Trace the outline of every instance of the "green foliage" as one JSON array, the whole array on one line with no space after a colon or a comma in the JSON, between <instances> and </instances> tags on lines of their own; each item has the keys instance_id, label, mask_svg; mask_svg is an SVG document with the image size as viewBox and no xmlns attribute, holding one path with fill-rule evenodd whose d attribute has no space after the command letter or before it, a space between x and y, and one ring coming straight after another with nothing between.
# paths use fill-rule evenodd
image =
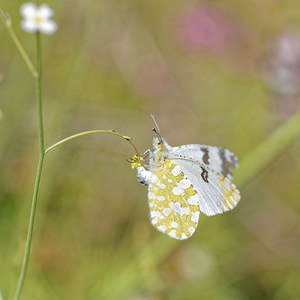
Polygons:
<instances>
[{"instance_id":1,"label":"green foliage","mask_svg":"<svg viewBox=\"0 0 300 300\"><path fill-rule=\"evenodd\" d=\"M70 142L47 155L42 176L30 262L22 299L246 299L296 299L299 295L299 239L300 125L299 100L295 101L294 114L282 115L282 101L290 102L271 93L263 80L262 61L267 61L266 57L272 40L286 24L299 28L300 5L297 1L271 2L233 0L225 2L217 1L245 35L230 51L219 53L206 51L192 52L181 45L176 35L176 21L185 5L182 1L106 1L77 1L73 7L66 1L54 1L55 18L60 30L52 37L43 37L43 94L45 141L46 148L69 135L86 130L112 128L133 137L140 152L150 147L152 138L150 112L155 114L163 134L173 146L188 143L199 143L223 146L235 152L240 159L240 167L235 173L234 181L241 190L242 199L236 209L225 214L209 218L201 214L197 231L192 238L184 242L172 240L156 231L149 224L146 189L136 181L135 174L125 160L135 154L123 140L107 135L90 135ZM1 163L0 192L0 283L5 299L11 299L14 295L25 244L32 191L38 154L38 127L34 80L1 23L0 28L0 109L3 115L0 121L0 159ZM10 13L14 29L30 57L36 57L33 36L24 33L18 26L20 19L18 13L21 2L4 0L0 6Z\"/></svg>"}]
</instances>

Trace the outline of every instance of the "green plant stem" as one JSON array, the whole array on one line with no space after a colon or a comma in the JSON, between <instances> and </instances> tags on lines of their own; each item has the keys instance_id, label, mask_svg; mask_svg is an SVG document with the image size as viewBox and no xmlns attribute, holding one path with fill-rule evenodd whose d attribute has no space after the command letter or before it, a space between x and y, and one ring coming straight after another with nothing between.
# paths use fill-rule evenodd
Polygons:
<instances>
[{"instance_id":1,"label":"green plant stem","mask_svg":"<svg viewBox=\"0 0 300 300\"><path fill-rule=\"evenodd\" d=\"M38 164L32 200L31 210L28 228L26 244L23 260L17 288L14 300L19 300L21 294L28 266L32 237L37 204L39 187L43 164L45 155L44 144L43 118L42 113L42 103L41 80L41 39L39 31L36 35L37 47L37 70L36 85L38 105L39 131L39 137L40 151Z\"/></svg>"},{"instance_id":2,"label":"green plant stem","mask_svg":"<svg viewBox=\"0 0 300 300\"><path fill-rule=\"evenodd\" d=\"M113 130L90 130L92 131L87 131L75 134L64 139L54 144L45 150L45 153L47 153L53 150L57 147L68 141L69 141L78 137L90 134L99 133L106 133L111 134L122 137L124 139L129 142L134 149L136 155L140 156L138 151L134 144L133 144L132 140L133 139L128 136L122 134Z\"/></svg>"},{"instance_id":3,"label":"green plant stem","mask_svg":"<svg viewBox=\"0 0 300 300\"><path fill-rule=\"evenodd\" d=\"M36 32L37 52L37 76L36 83L37 91L38 107L39 125L40 145L40 156L44 157L45 153L44 142L44 135L43 120L42 99L41 77L42 71L42 57L41 40L41 36L40 32Z\"/></svg>"},{"instance_id":4,"label":"green plant stem","mask_svg":"<svg viewBox=\"0 0 300 300\"><path fill-rule=\"evenodd\" d=\"M262 171L282 152L289 146L291 145L296 138L300 136L300 110L296 114L278 129L269 137L255 148L245 157L241 161L240 165L234 174L234 181L238 188L241 188Z\"/></svg>"},{"instance_id":5,"label":"green plant stem","mask_svg":"<svg viewBox=\"0 0 300 300\"><path fill-rule=\"evenodd\" d=\"M7 30L10 36L18 50L21 56L32 74L34 78L37 78L38 74L32 62L26 52L20 41L16 35L12 27L12 23L10 18L0 7L0 18Z\"/></svg>"}]
</instances>

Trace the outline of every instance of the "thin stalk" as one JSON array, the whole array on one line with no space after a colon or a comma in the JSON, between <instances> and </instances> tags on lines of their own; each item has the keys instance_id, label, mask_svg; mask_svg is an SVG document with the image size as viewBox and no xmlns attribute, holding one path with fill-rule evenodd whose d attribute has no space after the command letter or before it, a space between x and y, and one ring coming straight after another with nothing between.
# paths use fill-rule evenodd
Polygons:
<instances>
[{"instance_id":1,"label":"thin stalk","mask_svg":"<svg viewBox=\"0 0 300 300\"><path fill-rule=\"evenodd\" d=\"M41 40L41 36L40 32L36 32L36 39L37 45L36 43L37 49L37 79L36 81L38 105L39 126L40 140L40 156L44 156L45 152L44 145L44 134L43 121L42 100L41 76L42 72L42 57Z\"/></svg>"},{"instance_id":2,"label":"thin stalk","mask_svg":"<svg viewBox=\"0 0 300 300\"><path fill-rule=\"evenodd\" d=\"M12 23L10 18L8 14L6 13L0 8L0 18L7 30L10 36L18 50L25 63L29 69L32 74L34 78L37 78L38 74L32 62L26 52L20 41L17 36L12 27Z\"/></svg>"},{"instance_id":3,"label":"thin stalk","mask_svg":"<svg viewBox=\"0 0 300 300\"><path fill-rule=\"evenodd\" d=\"M37 47L37 69L36 86L38 105L39 132L39 137L40 151L38 164L32 200L31 210L28 228L26 244L21 270L14 300L19 300L21 294L28 266L32 237L37 204L39 187L45 153L44 146L43 116L42 115L42 103L41 80L41 39L39 31L36 35Z\"/></svg>"},{"instance_id":4,"label":"thin stalk","mask_svg":"<svg viewBox=\"0 0 300 300\"><path fill-rule=\"evenodd\" d=\"M122 137L124 139L129 142L134 149L135 152L137 156L140 156L138 151L134 144L133 143L131 137L127 136L113 130L90 130L92 131L87 131L75 134L64 139L54 144L45 150L45 153L47 153L53 150L57 147L61 145L66 142L78 137L90 134L97 133L106 133L111 134Z\"/></svg>"},{"instance_id":5,"label":"thin stalk","mask_svg":"<svg viewBox=\"0 0 300 300\"><path fill-rule=\"evenodd\" d=\"M293 143L295 139L300 136L300 110L294 116L290 118L287 122L277 129L273 134L247 154L241 161L240 165L234 174L234 181L236 185L240 188L249 183L252 179L256 177L272 163L280 153L281 153Z\"/></svg>"}]
</instances>

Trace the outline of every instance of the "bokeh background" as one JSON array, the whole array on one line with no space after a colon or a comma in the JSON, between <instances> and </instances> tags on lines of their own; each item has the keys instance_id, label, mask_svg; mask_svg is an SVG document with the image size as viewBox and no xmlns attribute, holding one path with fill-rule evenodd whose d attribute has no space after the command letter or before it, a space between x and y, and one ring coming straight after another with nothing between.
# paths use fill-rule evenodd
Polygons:
<instances>
[{"instance_id":1,"label":"bokeh background","mask_svg":"<svg viewBox=\"0 0 300 300\"><path fill-rule=\"evenodd\" d=\"M229 0L204 1L152 0L104 1L64 0L48 2L55 10L54 19L60 28L54 36L43 36L43 81L45 136L47 146L75 132L93 129L114 129L132 137L141 153L151 147L153 123L149 115L154 113L163 135L172 146L188 143L198 143L222 146L235 152L241 161L255 147L268 139L271 133L291 118L299 108L300 68L300 0ZM41 183L30 263L21 299L131 299L135 300L190 299L246 300L251 299L300 299L300 218L300 140L296 140L264 170L241 187L242 200L235 210L209 218L202 214L194 237L184 241L176 241L156 231L148 221L147 189L137 182L135 174L126 160L134 154L128 143L118 137L107 135L91 135L70 142L47 155ZM0 159L0 285L6 300L12 298L16 286L23 254L38 154L37 112L34 81L2 24L0 24ZM11 15L15 30L31 58L36 60L35 37L20 30L19 8L23 1L2 0L0 6Z\"/></svg>"}]
</instances>

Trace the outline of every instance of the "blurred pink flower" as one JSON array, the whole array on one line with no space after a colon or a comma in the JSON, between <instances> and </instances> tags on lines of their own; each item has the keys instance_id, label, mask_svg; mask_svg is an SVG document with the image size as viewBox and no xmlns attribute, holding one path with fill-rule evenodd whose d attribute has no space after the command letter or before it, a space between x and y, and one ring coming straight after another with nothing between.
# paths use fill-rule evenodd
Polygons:
<instances>
[{"instance_id":1,"label":"blurred pink flower","mask_svg":"<svg viewBox=\"0 0 300 300\"><path fill-rule=\"evenodd\" d=\"M265 70L265 76L272 90L278 93L285 95L294 95L299 93L300 89L300 35L292 30L283 30L278 36L271 48L270 53Z\"/></svg>"},{"instance_id":2,"label":"blurred pink flower","mask_svg":"<svg viewBox=\"0 0 300 300\"><path fill-rule=\"evenodd\" d=\"M227 18L226 14L216 7L209 5L198 5L190 7L183 12L179 17L177 28L178 28L177 33L181 42L184 47L194 51L199 51L204 50L216 53L222 52L229 47L236 37L238 33L235 25Z\"/></svg>"},{"instance_id":3,"label":"blurred pink flower","mask_svg":"<svg viewBox=\"0 0 300 300\"><path fill-rule=\"evenodd\" d=\"M270 89L275 93L276 98L273 103L277 112L281 115L288 117L294 113L295 111L300 109L300 103L299 99L300 93L300 33L290 29L284 29L277 37L271 46L268 57L266 60L263 72L263 76Z\"/></svg>"}]
</instances>

